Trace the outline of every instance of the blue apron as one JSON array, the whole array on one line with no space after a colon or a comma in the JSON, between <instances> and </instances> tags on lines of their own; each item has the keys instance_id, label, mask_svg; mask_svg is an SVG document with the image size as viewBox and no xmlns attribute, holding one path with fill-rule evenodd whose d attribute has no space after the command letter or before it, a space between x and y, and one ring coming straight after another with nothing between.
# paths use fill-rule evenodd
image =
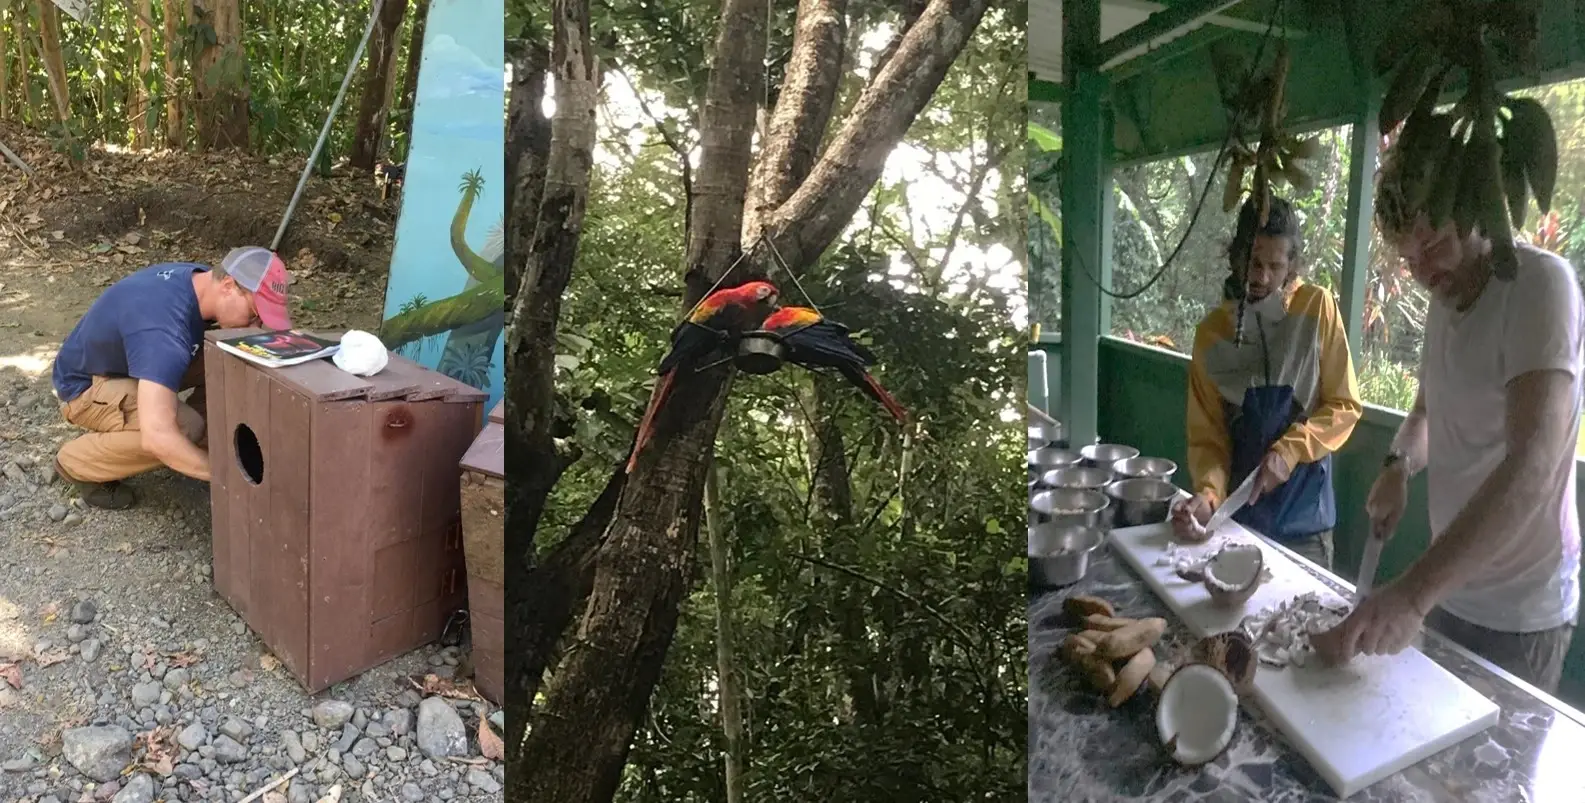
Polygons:
<instances>
[{"instance_id":1,"label":"blue apron","mask_svg":"<svg viewBox=\"0 0 1585 803\"><path fill-rule=\"evenodd\" d=\"M1266 492L1254 505L1248 505L1232 517L1238 523L1280 542L1291 542L1334 528L1336 523L1336 503L1331 477L1332 455L1328 455L1316 462L1297 464L1286 483ZM1273 385L1265 332L1257 316L1256 327L1259 332L1266 385L1246 389L1240 412L1229 425L1232 446L1230 488L1236 488L1259 466L1275 442L1296 422L1304 420L1304 412L1298 403L1292 385Z\"/></svg>"}]
</instances>

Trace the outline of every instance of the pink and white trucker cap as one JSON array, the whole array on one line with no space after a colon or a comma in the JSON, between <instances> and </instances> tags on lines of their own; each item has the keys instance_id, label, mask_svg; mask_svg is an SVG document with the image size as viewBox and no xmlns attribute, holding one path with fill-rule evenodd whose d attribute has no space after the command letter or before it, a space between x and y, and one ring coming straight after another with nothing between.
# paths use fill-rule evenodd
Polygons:
<instances>
[{"instance_id":1,"label":"pink and white trucker cap","mask_svg":"<svg viewBox=\"0 0 1585 803\"><path fill-rule=\"evenodd\" d=\"M273 330L286 330L291 328L286 292L290 279L283 261L274 253L262 247L248 246L233 249L222 259L221 270L236 280L238 284L252 293L255 311L264 326Z\"/></svg>"}]
</instances>

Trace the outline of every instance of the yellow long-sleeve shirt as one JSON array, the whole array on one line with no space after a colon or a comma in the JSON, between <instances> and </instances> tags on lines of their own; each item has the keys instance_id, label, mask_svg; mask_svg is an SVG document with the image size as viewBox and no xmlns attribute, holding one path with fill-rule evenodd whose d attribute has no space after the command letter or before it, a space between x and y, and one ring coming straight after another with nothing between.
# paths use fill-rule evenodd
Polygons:
<instances>
[{"instance_id":1,"label":"yellow long-sleeve shirt","mask_svg":"<svg viewBox=\"0 0 1585 803\"><path fill-rule=\"evenodd\" d=\"M1306 415L1292 425L1271 448L1291 467L1319 460L1343 447L1363 411L1342 319L1330 292L1297 279L1283 291L1286 314L1277 321L1260 321L1270 359L1270 383L1291 386ZM1231 447L1229 422L1240 414L1246 389L1267 383L1258 324L1252 317L1247 324L1242 348L1232 345L1238 303L1227 301L1211 311L1197 327L1192 353L1186 422L1188 462L1195 492L1209 495L1214 505L1220 505L1229 490Z\"/></svg>"}]
</instances>

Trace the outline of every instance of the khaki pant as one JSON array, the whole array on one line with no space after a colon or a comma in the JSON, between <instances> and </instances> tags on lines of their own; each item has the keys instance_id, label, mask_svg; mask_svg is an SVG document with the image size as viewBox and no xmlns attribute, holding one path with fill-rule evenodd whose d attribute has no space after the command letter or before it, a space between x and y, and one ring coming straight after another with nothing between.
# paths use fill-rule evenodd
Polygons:
<instances>
[{"instance_id":1,"label":"khaki pant","mask_svg":"<svg viewBox=\"0 0 1585 803\"><path fill-rule=\"evenodd\" d=\"M1548 694L1556 693L1575 627L1567 624L1546 630L1524 633L1494 631L1466 621L1438 607L1434 609L1426 619L1427 626Z\"/></svg>"},{"instance_id":2,"label":"khaki pant","mask_svg":"<svg viewBox=\"0 0 1585 803\"><path fill-rule=\"evenodd\" d=\"M137 379L95 376L87 390L71 401L61 405L65 421L89 431L63 445L57 455L57 461L69 479L81 482L102 483L119 480L159 468L164 463L143 448L137 401ZM177 421L179 430L191 441L201 446L207 441L204 414L203 362L201 356L194 360L182 382L183 389L196 388L186 404L178 400Z\"/></svg>"}]
</instances>

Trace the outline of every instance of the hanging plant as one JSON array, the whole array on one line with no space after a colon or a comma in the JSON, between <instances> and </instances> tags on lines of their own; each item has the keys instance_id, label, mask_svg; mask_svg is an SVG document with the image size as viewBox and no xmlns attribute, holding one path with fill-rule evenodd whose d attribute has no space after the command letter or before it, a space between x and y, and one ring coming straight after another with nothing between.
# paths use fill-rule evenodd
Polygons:
<instances>
[{"instance_id":1,"label":"hanging plant","mask_svg":"<svg viewBox=\"0 0 1585 803\"><path fill-rule=\"evenodd\" d=\"M1377 76L1393 75L1378 114L1383 134L1403 124L1389 157L1395 164L1380 200L1383 215L1407 227L1423 212L1434 228L1453 220L1462 238L1477 228L1493 242L1493 275L1511 281L1517 269L1517 254L1509 227L1523 229L1529 197L1533 195L1542 214L1549 212L1556 179L1558 158L1556 134L1547 110L1534 99L1508 96L1496 88L1496 68L1499 59L1521 68L1532 60L1537 21L1535 5L1524 0L1489 3L1466 0L1445 0L1417 7L1376 50L1374 66ZM1467 79L1464 95L1448 112L1435 110L1443 88L1453 71L1460 69Z\"/></svg>"},{"instance_id":2,"label":"hanging plant","mask_svg":"<svg viewBox=\"0 0 1585 803\"><path fill-rule=\"evenodd\" d=\"M1315 185L1315 178L1299 163L1317 158L1322 150L1318 135L1305 138L1289 135L1283 129L1287 111L1285 91L1290 62L1285 43L1279 45L1273 65L1268 73L1223 99L1236 128L1232 134L1223 201L1224 212L1232 213L1246 194L1245 177L1249 178L1248 194L1255 199L1260 226L1264 226L1268 218L1272 186L1291 185L1297 193L1308 193ZM1242 74L1243 70L1230 65L1224 72Z\"/></svg>"}]
</instances>

